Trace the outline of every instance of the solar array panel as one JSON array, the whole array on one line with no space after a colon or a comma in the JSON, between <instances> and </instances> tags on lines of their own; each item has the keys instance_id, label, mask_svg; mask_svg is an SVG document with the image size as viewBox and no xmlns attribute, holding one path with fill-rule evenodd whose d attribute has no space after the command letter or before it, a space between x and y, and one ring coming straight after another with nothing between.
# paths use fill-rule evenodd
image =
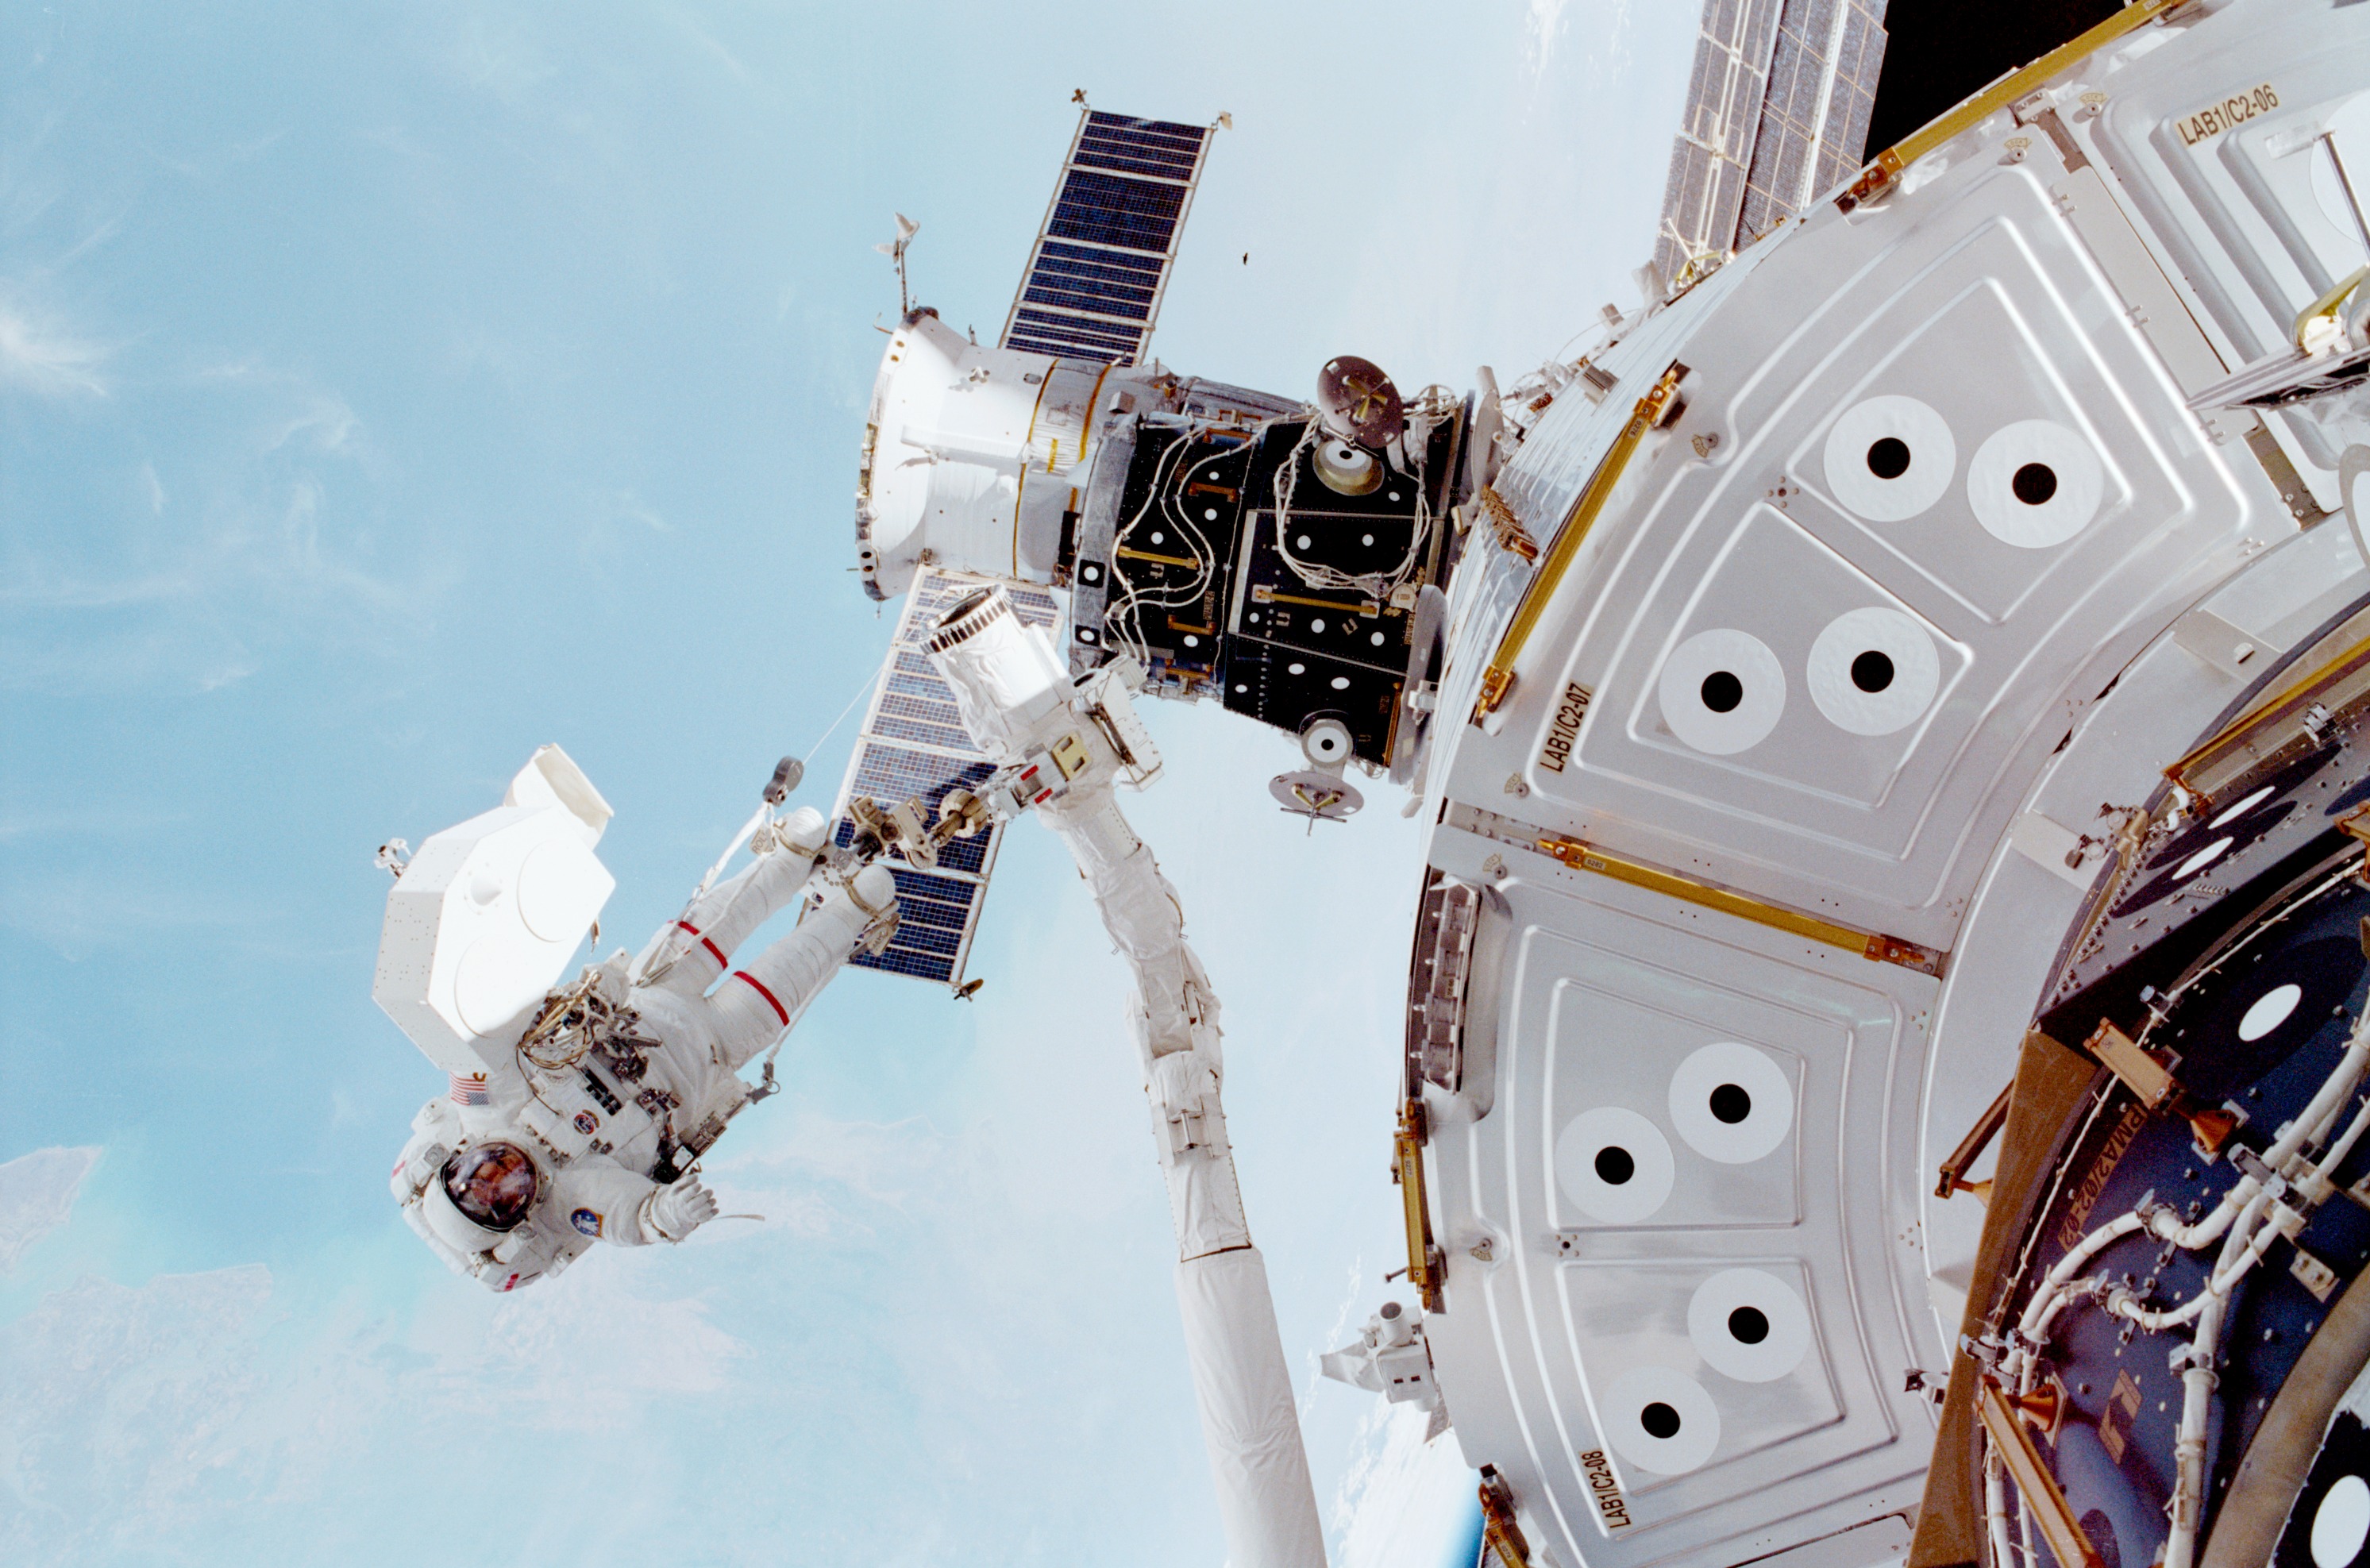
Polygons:
<instances>
[{"instance_id":1,"label":"solar array panel","mask_svg":"<svg viewBox=\"0 0 2370 1568\"><path fill-rule=\"evenodd\" d=\"M995 769L971 742L952 693L928 661L923 644L929 631L954 600L994 579L934 568L917 570L840 794L834 829L835 842L846 847L855 836L846 805L858 793L890 807L918 798L925 820L934 822L938 805L954 788L974 788ZM913 867L892 852L889 863L897 886L901 922L893 940L880 955L859 952L850 962L861 966L959 986L1003 830L1000 825L947 844L933 869ZM1028 624L1053 627L1061 617L1049 589L1008 581L1003 584L1018 616Z\"/></svg>"},{"instance_id":2,"label":"solar array panel","mask_svg":"<svg viewBox=\"0 0 2370 1568\"><path fill-rule=\"evenodd\" d=\"M1689 266L1743 248L1856 171L1865 155L1874 96L1886 48L1886 0L1708 0L1703 15L1686 105L1671 164L1653 265L1664 281L1674 280Z\"/></svg>"},{"instance_id":3,"label":"solar array panel","mask_svg":"<svg viewBox=\"0 0 2370 1568\"><path fill-rule=\"evenodd\" d=\"M1122 364L1141 363L1206 152L1209 129L1088 110L1083 116L1003 334L1003 347Z\"/></svg>"}]
</instances>

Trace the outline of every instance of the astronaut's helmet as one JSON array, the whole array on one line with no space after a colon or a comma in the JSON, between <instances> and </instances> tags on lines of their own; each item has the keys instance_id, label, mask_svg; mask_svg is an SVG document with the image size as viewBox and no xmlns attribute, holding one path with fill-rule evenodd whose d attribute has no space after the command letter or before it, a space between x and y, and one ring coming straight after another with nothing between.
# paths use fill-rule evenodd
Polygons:
<instances>
[{"instance_id":1,"label":"astronaut's helmet","mask_svg":"<svg viewBox=\"0 0 2370 1568\"><path fill-rule=\"evenodd\" d=\"M442 1189L459 1213L478 1228L499 1234L513 1230L526 1218L537 1195L539 1178L535 1164L523 1147L506 1140L488 1140L454 1152L439 1173Z\"/></svg>"},{"instance_id":2,"label":"astronaut's helmet","mask_svg":"<svg viewBox=\"0 0 2370 1568\"><path fill-rule=\"evenodd\" d=\"M421 1194L420 1211L431 1230L446 1243L463 1253L489 1253L528 1219L540 1188L540 1173L531 1156L518 1144L496 1138L468 1145L450 1156Z\"/></svg>"}]
</instances>

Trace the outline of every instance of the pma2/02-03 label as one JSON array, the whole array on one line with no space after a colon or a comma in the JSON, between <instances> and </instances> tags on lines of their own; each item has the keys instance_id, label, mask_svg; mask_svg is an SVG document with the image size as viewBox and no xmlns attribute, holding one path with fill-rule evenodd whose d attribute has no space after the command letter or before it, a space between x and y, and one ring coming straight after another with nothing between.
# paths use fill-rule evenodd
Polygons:
<instances>
[{"instance_id":1,"label":"pma2/02-03 label","mask_svg":"<svg viewBox=\"0 0 2370 1568\"><path fill-rule=\"evenodd\" d=\"M2280 99L2274 87L2267 82L2173 121L2185 145L2193 146L2279 107Z\"/></svg>"}]
</instances>

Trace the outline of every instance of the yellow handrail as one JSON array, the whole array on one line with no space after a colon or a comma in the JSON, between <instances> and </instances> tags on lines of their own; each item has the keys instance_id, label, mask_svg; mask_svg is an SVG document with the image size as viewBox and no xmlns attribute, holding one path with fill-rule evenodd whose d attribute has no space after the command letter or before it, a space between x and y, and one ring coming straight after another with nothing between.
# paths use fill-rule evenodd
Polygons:
<instances>
[{"instance_id":1,"label":"yellow handrail","mask_svg":"<svg viewBox=\"0 0 2370 1568\"><path fill-rule=\"evenodd\" d=\"M1513 686L1516 661L1642 437L1663 421L1687 367L1674 362L1635 407L1630 418L1581 491L1547 549L1509 624L1483 679L1472 719L1477 723L1500 707Z\"/></svg>"},{"instance_id":2,"label":"yellow handrail","mask_svg":"<svg viewBox=\"0 0 2370 1568\"><path fill-rule=\"evenodd\" d=\"M1940 951L1881 933L1861 930L1674 872L1613 855L1582 841L1560 836L1544 836L1537 840L1537 849L1572 869L1584 870L1857 953L1872 961L1891 963L1928 974L1939 975L1946 956Z\"/></svg>"},{"instance_id":3,"label":"yellow handrail","mask_svg":"<svg viewBox=\"0 0 2370 1568\"><path fill-rule=\"evenodd\" d=\"M1409 1260L1407 1277L1418 1293L1423 1311L1437 1311L1444 1308L1439 1273L1430 1230L1421 1150L1425 1136L1424 1112L1420 1101L1410 1098L1404 1105L1395 1136L1395 1165L1402 1193Z\"/></svg>"}]
</instances>

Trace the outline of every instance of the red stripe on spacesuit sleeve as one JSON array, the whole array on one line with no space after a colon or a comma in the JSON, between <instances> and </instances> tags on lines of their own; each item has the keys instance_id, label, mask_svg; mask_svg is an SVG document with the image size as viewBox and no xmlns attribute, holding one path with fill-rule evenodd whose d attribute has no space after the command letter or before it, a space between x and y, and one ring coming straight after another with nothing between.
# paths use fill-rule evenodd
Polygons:
<instances>
[{"instance_id":1,"label":"red stripe on spacesuit sleeve","mask_svg":"<svg viewBox=\"0 0 2370 1568\"><path fill-rule=\"evenodd\" d=\"M701 944L715 960L720 968L727 966L727 957L714 942L704 936L699 928L679 919L675 924L680 928L699 939Z\"/></svg>"},{"instance_id":2,"label":"red stripe on spacesuit sleeve","mask_svg":"<svg viewBox=\"0 0 2370 1568\"><path fill-rule=\"evenodd\" d=\"M790 1022L788 1013L780 1002L765 986L745 972L735 971L733 977L745 982L757 991L775 1010L783 1025L787 1026Z\"/></svg>"}]
</instances>

